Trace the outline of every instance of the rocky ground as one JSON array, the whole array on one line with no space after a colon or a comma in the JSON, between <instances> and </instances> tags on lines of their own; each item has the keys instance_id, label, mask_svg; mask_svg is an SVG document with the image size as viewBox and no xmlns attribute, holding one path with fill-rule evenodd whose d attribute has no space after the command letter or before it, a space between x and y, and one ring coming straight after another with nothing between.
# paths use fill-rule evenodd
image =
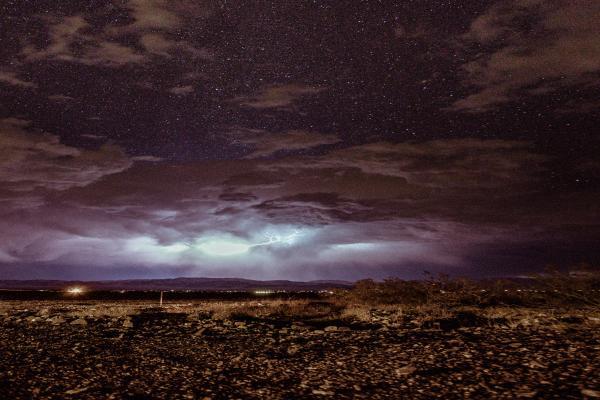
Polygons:
<instances>
[{"instance_id":1,"label":"rocky ground","mask_svg":"<svg viewBox=\"0 0 600 400\"><path fill-rule=\"evenodd\" d=\"M362 398L366 399L435 398L600 398L600 326L595 319L579 315L540 320L527 326L510 324L501 318L490 320L467 314L420 322L407 315L404 320L392 322L383 314L369 323L348 320L238 319L215 320L202 313L180 313L149 309L132 316L79 316L64 312L18 306L5 311L0 318L0 399L219 399Z\"/></svg>"}]
</instances>

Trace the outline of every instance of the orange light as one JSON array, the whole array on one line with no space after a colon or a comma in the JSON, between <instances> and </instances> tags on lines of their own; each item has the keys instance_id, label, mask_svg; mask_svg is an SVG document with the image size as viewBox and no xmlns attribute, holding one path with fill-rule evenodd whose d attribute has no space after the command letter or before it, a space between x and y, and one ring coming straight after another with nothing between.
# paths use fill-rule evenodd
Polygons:
<instances>
[{"instance_id":1,"label":"orange light","mask_svg":"<svg viewBox=\"0 0 600 400\"><path fill-rule=\"evenodd\" d=\"M77 295L84 293L84 288L80 287L69 287L71 288L67 288L66 291L68 294Z\"/></svg>"}]
</instances>

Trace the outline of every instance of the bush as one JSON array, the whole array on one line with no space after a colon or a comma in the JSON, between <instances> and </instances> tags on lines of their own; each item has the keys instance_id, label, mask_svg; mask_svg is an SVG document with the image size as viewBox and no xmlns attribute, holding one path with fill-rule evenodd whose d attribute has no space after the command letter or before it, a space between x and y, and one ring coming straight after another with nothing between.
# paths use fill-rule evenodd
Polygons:
<instances>
[{"instance_id":1,"label":"bush","mask_svg":"<svg viewBox=\"0 0 600 400\"><path fill-rule=\"evenodd\" d=\"M434 279L429 273L424 281L409 281L393 278L379 282L369 279L358 281L350 291L337 295L344 300L355 304L380 305L402 304L409 305L433 305L450 307L465 306L474 306L481 307L506 305L511 306L538 306L549 304L560 306L600 306L600 268L583 263L562 271L554 267L548 269L545 273L532 276L531 279L522 281L497 279L479 282L463 278L450 278L446 275L441 275Z\"/></svg>"},{"instance_id":2,"label":"bush","mask_svg":"<svg viewBox=\"0 0 600 400\"><path fill-rule=\"evenodd\" d=\"M600 306L600 266L596 266L586 263L581 263L569 267L565 270L561 270L557 267L552 265L548 266L543 274L537 274L532 277L538 286L548 294L548 300L554 303L574 305Z\"/></svg>"},{"instance_id":3,"label":"bush","mask_svg":"<svg viewBox=\"0 0 600 400\"><path fill-rule=\"evenodd\" d=\"M423 304L427 302L428 298L428 288L422 282L408 281L392 278L394 279L387 279L380 283L374 281L370 279L358 281L349 293L350 299L356 302L370 304Z\"/></svg>"}]
</instances>

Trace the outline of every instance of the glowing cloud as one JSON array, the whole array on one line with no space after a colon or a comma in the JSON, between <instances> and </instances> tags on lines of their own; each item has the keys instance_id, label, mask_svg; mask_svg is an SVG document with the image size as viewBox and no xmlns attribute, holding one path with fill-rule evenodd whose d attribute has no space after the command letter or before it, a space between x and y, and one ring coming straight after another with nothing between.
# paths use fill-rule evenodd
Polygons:
<instances>
[{"instance_id":1,"label":"glowing cloud","mask_svg":"<svg viewBox=\"0 0 600 400\"><path fill-rule=\"evenodd\" d=\"M259 243L252 245L252 247L266 246L279 243L283 244L290 245L294 244L297 238L302 235L298 230L294 230L291 234L286 235L282 235L274 234L269 233L266 235L267 241Z\"/></svg>"},{"instance_id":2,"label":"glowing cloud","mask_svg":"<svg viewBox=\"0 0 600 400\"><path fill-rule=\"evenodd\" d=\"M190 244L187 246L197 249L210 256L229 256L240 255L249 252L252 248L279 244L288 245L292 245L301 234L299 230L295 230L291 233L283 235L278 234L268 233L265 236L266 240L261 242L253 243L237 238L222 238L206 239L197 244Z\"/></svg>"},{"instance_id":3,"label":"glowing cloud","mask_svg":"<svg viewBox=\"0 0 600 400\"><path fill-rule=\"evenodd\" d=\"M243 254L249 251L252 246L248 244L244 243L240 241L236 241L222 240L217 239L213 240L209 240L201 243L195 246L197 248L208 255L219 256L230 256Z\"/></svg>"}]
</instances>

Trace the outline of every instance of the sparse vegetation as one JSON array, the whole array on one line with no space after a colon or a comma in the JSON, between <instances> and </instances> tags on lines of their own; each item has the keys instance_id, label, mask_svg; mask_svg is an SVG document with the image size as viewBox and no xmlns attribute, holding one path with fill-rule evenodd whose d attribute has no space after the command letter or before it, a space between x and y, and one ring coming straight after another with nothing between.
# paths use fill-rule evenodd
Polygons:
<instances>
[{"instance_id":1,"label":"sparse vegetation","mask_svg":"<svg viewBox=\"0 0 600 400\"><path fill-rule=\"evenodd\" d=\"M178 301L167 296L161 308L158 301L108 301L68 299L57 301L0 301L0 352L5 362L0 364L0 398L117 398L124 393L131 398L307 398L324 397L347 398L448 398L453 393L469 393L472 398L518 397L575 398L600 396L599 385L600 313L597 275L591 267L577 267L566 271L550 270L524 282L512 281L479 282L442 276L419 281L386 280L382 282L363 280L350 290L339 290L310 299L253 297L247 299Z\"/></svg>"},{"instance_id":2,"label":"sparse vegetation","mask_svg":"<svg viewBox=\"0 0 600 400\"><path fill-rule=\"evenodd\" d=\"M408 306L436 306L448 308L470 306L483 308L497 306L520 306L533 307L550 305L560 307L600 306L600 269L584 263L562 270L555 267L548 267L545 273L533 275L527 279L513 280L499 279L479 282L464 278L451 279L445 274L433 279L429 274L428 279L417 281L406 281L398 279L387 279L382 282L376 282L370 279L357 282L351 291L337 291L338 296L349 303L373 305L373 306L397 304Z\"/></svg>"}]
</instances>

